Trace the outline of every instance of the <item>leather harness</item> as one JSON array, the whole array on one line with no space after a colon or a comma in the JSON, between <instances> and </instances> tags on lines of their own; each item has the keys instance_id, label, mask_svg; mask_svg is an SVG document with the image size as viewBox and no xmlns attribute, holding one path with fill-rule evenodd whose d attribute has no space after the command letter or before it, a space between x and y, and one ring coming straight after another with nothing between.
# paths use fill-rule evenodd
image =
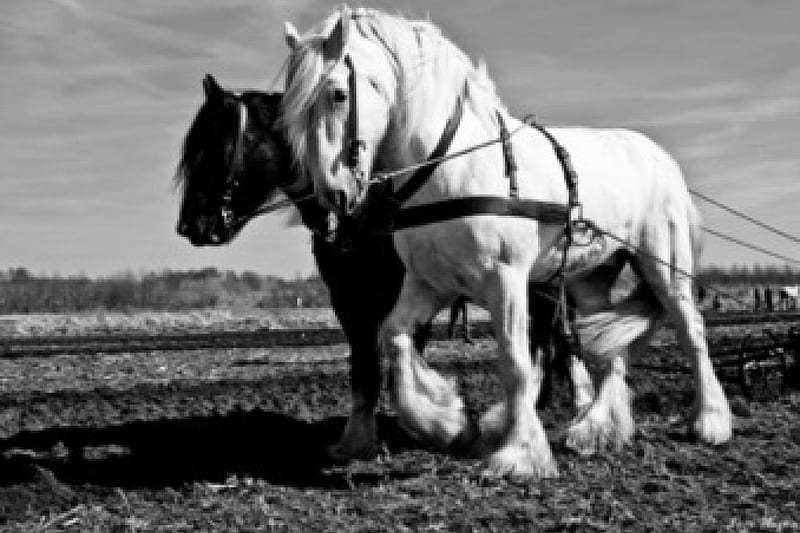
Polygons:
<instances>
[{"instance_id":1,"label":"leather harness","mask_svg":"<svg viewBox=\"0 0 800 533\"><path fill-rule=\"evenodd\" d=\"M532 219L545 224L558 224L566 226L567 235L571 234L570 222L575 219L570 215L580 207L577 188L577 175L572 166L569 153L544 127L527 117L525 122L542 133L552 146L563 172L568 192L568 204L531 199L520 198L517 176L517 165L512 151L511 135L499 111L497 115L500 128L500 142L503 150L505 165L505 174L509 181L509 196L480 195L458 198L452 198L409 207L401 207L432 175L439 164L434 162L419 169L394 193L389 185L384 192L386 203L394 207L393 217L384 212L382 216L390 219L386 231L395 231L467 216L489 215L518 217ZM463 111L463 100L460 96L455 108L435 149L428 157L428 161L436 161L446 154L460 122Z\"/></svg>"},{"instance_id":2,"label":"leather harness","mask_svg":"<svg viewBox=\"0 0 800 533\"><path fill-rule=\"evenodd\" d=\"M437 168L440 161L447 153L463 117L464 95L462 90L457 99L452 114L448 120L436 146L427 159L396 192L391 181L387 182L376 199L377 208L368 209L377 215L368 217L362 228L366 231L391 232L467 216L489 215L528 218L547 224L561 224L565 226L568 239L571 235L571 221L576 219L572 216L580 207L577 188L577 175L572 166L568 151L555 139L553 135L529 116L525 118L525 123L541 132L552 146L563 171L568 192L568 204L519 198L516 161L512 151L511 135L500 112L496 113L500 131L499 141L503 150L505 165L505 173L509 181L509 197L479 195L459 198L452 198L412 207L402 207L424 184ZM347 128L349 139L345 160L360 188L367 182L361 167L360 154L364 141L358 137L359 121L357 106L357 94L356 71L351 56L347 53L342 60L349 70L348 79L350 102ZM370 222L378 221L378 228L370 227Z\"/></svg>"}]
</instances>

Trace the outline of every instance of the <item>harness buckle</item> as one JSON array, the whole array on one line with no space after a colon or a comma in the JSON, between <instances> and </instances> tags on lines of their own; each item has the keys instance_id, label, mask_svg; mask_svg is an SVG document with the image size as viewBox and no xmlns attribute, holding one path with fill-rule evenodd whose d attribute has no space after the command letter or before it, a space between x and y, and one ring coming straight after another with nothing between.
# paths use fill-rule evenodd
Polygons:
<instances>
[{"instance_id":1,"label":"harness buckle","mask_svg":"<svg viewBox=\"0 0 800 533\"><path fill-rule=\"evenodd\" d=\"M589 245L595 240L595 228L588 220L584 218L582 203L575 199L571 199L568 205L568 209L566 227L566 232L569 244L584 247Z\"/></svg>"},{"instance_id":2,"label":"harness buckle","mask_svg":"<svg viewBox=\"0 0 800 533\"><path fill-rule=\"evenodd\" d=\"M574 225L584 221L583 212L583 208L582 203L576 200L574 201L571 200L568 205L568 225Z\"/></svg>"},{"instance_id":3,"label":"harness buckle","mask_svg":"<svg viewBox=\"0 0 800 533\"><path fill-rule=\"evenodd\" d=\"M233 213L231 209L227 206L223 206L220 210L220 216L225 227L228 228L231 224L233 220Z\"/></svg>"},{"instance_id":4,"label":"harness buckle","mask_svg":"<svg viewBox=\"0 0 800 533\"><path fill-rule=\"evenodd\" d=\"M336 241L338 233L339 219L335 212L332 211L328 211L326 216L325 223L323 230L326 243L332 244Z\"/></svg>"}]
</instances>

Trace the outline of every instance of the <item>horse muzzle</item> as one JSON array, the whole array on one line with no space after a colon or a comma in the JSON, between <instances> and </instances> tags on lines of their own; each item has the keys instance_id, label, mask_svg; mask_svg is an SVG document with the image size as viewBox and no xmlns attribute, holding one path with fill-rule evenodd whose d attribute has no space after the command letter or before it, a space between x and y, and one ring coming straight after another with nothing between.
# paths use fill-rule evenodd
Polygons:
<instances>
[{"instance_id":1,"label":"horse muzzle","mask_svg":"<svg viewBox=\"0 0 800 533\"><path fill-rule=\"evenodd\" d=\"M193 246L217 246L225 244L231 241L236 232L230 228L219 217L213 216L200 216L190 222L185 220L179 220L175 230L180 236L189 240Z\"/></svg>"},{"instance_id":2,"label":"horse muzzle","mask_svg":"<svg viewBox=\"0 0 800 533\"><path fill-rule=\"evenodd\" d=\"M322 191L320 195L320 200L322 204L332 209L342 216L351 217L356 215L363 203L367 192L367 182L362 171L357 169L350 171L342 184L333 186Z\"/></svg>"},{"instance_id":3,"label":"horse muzzle","mask_svg":"<svg viewBox=\"0 0 800 533\"><path fill-rule=\"evenodd\" d=\"M359 205L357 197L350 195L344 190L338 189L340 190L330 190L323 193L322 202L333 210L338 214L346 217L350 217L354 215Z\"/></svg>"}]
</instances>

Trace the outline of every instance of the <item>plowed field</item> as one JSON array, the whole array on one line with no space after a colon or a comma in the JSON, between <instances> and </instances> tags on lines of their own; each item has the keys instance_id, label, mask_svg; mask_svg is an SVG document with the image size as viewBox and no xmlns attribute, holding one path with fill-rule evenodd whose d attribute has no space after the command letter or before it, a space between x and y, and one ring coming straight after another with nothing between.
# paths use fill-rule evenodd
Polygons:
<instances>
[{"instance_id":1,"label":"plowed field","mask_svg":"<svg viewBox=\"0 0 800 533\"><path fill-rule=\"evenodd\" d=\"M374 459L345 465L329 464L324 448L339 435L349 404L346 345L308 347L224 348L173 351L82 353L0 360L0 530L17 532L50 531L211 531L215 532L274 531L652 531L800 531L800 392L781 392L772 384L760 387L752 400L744 400L734 382L725 384L737 415L734 441L716 449L687 439L679 420L690 404L692 386L687 375L639 369L630 371L637 431L634 442L623 451L592 458L578 457L562 447L559 438L571 415L565 383L559 386L551 406L541 411L559 463L560 478L542 481L483 478L479 461L433 452L404 436L385 400L380 417L381 450ZM481 339L471 346L452 341L434 341L427 354L433 366L456 377L472 411L479 412L497 398L493 340ZM681 362L667 334L660 342L659 362Z\"/></svg>"}]
</instances>

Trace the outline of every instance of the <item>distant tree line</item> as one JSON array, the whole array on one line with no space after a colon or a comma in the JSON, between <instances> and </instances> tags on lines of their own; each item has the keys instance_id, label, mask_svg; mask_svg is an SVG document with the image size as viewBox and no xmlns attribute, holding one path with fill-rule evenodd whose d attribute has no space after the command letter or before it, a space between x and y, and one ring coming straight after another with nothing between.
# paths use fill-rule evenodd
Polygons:
<instances>
[{"instance_id":1,"label":"distant tree line","mask_svg":"<svg viewBox=\"0 0 800 533\"><path fill-rule=\"evenodd\" d=\"M24 268L13 268L4 272L0 270L0 313L65 312L103 309L108 310L179 310L205 308L266 308L289 307L328 307L329 303L327 288L318 276L290 280L249 272L238 273L231 271L222 272L214 268L184 271L169 270L138 275L127 273L104 277L71 276L67 277L34 275Z\"/></svg>"},{"instance_id":2,"label":"distant tree line","mask_svg":"<svg viewBox=\"0 0 800 533\"><path fill-rule=\"evenodd\" d=\"M765 265L756 264L751 266L747 265L718 266L714 265L703 267L697 276L699 283L709 285L734 285L765 286L800 285L800 269L794 269L789 266Z\"/></svg>"},{"instance_id":3,"label":"distant tree line","mask_svg":"<svg viewBox=\"0 0 800 533\"><path fill-rule=\"evenodd\" d=\"M96 310L180 310L206 308L270 308L293 307L329 307L328 290L318 275L290 280L247 271L239 273L208 268L198 270L178 271L167 270L142 274L126 273L106 277L92 278L85 276L52 276L34 275L26 269L19 267L0 272L0 313L61 312ZM735 265L730 267L712 266L704 268L698 275L700 284L721 286L726 285L771 286L800 284L800 271L788 267Z\"/></svg>"}]
</instances>

